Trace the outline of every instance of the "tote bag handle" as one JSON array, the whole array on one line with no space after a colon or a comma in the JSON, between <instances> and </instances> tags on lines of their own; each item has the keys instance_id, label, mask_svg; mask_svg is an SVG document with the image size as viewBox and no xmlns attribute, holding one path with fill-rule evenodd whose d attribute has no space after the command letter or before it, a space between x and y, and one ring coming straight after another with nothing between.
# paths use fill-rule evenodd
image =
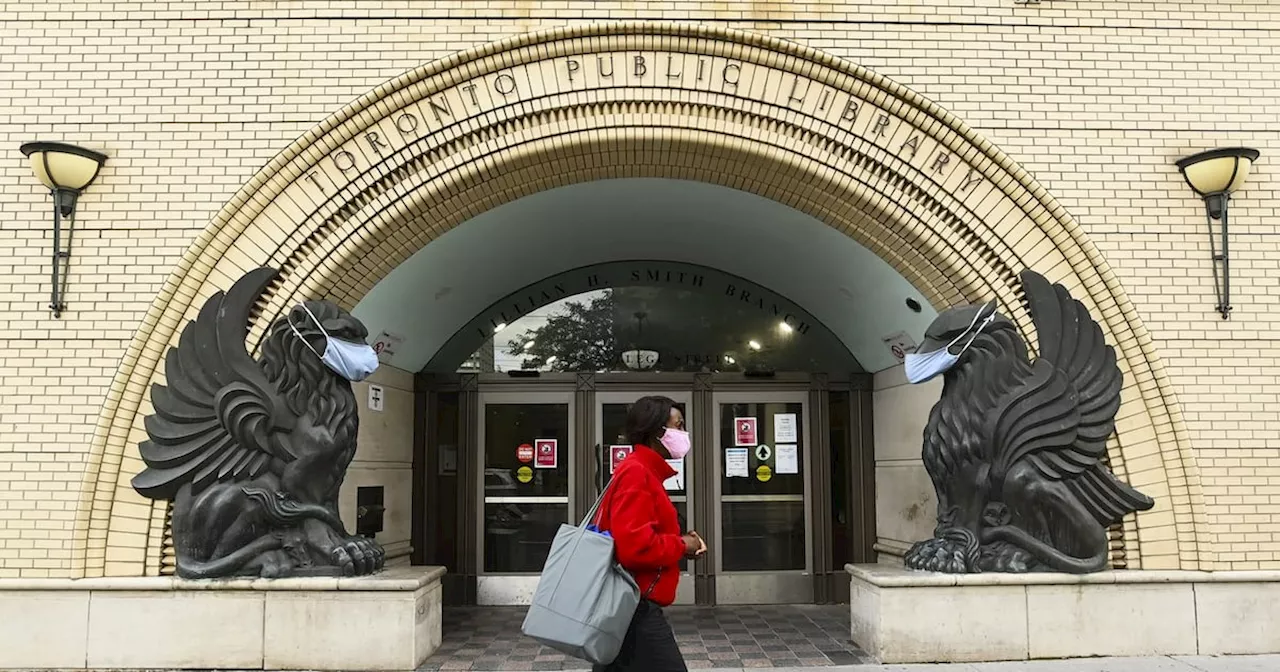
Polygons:
<instances>
[{"instance_id":1,"label":"tote bag handle","mask_svg":"<svg viewBox=\"0 0 1280 672\"><path fill-rule=\"evenodd\" d=\"M584 528L590 523L595 525L595 518L598 511L604 498L613 484L612 478L605 486L601 493L595 501L578 527Z\"/></svg>"}]
</instances>

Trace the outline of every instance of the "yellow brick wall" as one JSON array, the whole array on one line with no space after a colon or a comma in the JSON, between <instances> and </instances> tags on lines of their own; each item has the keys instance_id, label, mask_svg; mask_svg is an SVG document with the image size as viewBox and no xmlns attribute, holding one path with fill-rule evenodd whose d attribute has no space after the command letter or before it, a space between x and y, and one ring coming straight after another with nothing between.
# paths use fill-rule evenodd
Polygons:
<instances>
[{"instance_id":1,"label":"yellow brick wall","mask_svg":"<svg viewBox=\"0 0 1280 672\"><path fill-rule=\"evenodd\" d=\"M0 405L0 576L65 576L72 572L71 534L89 442L102 400L128 340L177 258L232 193L294 138L359 95L410 68L477 44L552 25L628 18L702 21L787 38L853 60L926 95L965 120L1020 162L1077 218L1109 260L1152 333L1175 384L1199 462L1215 551L1222 568L1280 568L1280 384L1270 317L1280 299L1280 237L1272 229L1279 127L1280 2L1068 2L1049 0L1027 7L1009 0L753 3L642 2L139 2L0 3ZM48 315L49 204L16 148L21 142L39 138L78 142L111 156L99 180L82 199L74 242L68 311L60 321ZM1242 143L1262 150L1263 159L1232 211L1235 316L1229 323L1216 317L1202 212L1171 163L1194 149Z\"/></svg>"}]
</instances>

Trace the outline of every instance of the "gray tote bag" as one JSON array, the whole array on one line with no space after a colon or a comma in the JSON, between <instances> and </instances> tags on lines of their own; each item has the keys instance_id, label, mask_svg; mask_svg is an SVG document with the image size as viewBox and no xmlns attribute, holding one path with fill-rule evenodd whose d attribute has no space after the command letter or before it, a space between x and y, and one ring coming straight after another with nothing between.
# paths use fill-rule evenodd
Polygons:
<instances>
[{"instance_id":1,"label":"gray tote bag","mask_svg":"<svg viewBox=\"0 0 1280 672\"><path fill-rule=\"evenodd\" d=\"M640 592L634 578L616 562L613 538L605 533L595 531L594 518L609 487L607 485L580 526L562 524L554 539L528 612L522 626L523 634L550 648L594 664L609 664L616 659L640 599Z\"/></svg>"}]
</instances>

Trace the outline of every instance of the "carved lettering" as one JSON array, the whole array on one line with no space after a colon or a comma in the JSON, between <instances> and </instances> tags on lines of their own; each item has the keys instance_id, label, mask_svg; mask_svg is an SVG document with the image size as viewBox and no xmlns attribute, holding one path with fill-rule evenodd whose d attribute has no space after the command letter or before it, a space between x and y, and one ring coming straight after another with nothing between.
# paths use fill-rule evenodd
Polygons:
<instances>
[{"instance_id":1,"label":"carved lettering","mask_svg":"<svg viewBox=\"0 0 1280 672\"><path fill-rule=\"evenodd\" d=\"M517 87L517 83L514 77L508 73L500 73L494 80L494 90L504 96L508 96L516 92Z\"/></svg>"},{"instance_id":2,"label":"carved lettering","mask_svg":"<svg viewBox=\"0 0 1280 672\"><path fill-rule=\"evenodd\" d=\"M347 150L340 150L331 155L331 159L336 167L344 174L356 168L356 156Z\"/></svg>"},{"instance_id":3,"label":"carved lettering","mask_svg":"<svg viewBox=\"0 0 1280 672\"><path fill-rule=\"evenodd\" d=\"M644 76L647 72L647 67L646 60L644 55L635 55L634 60L634 73L635 77L640 78Z\"/></svg>"},{"instance_id":4,"label":"carved lettering","mask_svg":"<svg viewBox=\"0 0 1280 672\"><path fill-rule=\"evenodd\" d=\"M441 98L442 103L432 99L428 99L428 104L433 113L435 118L438 123L444 123L442 113L452 118L453 114L448 102L448 98Z\"/></svg>"},{"instance_id":5,"label":"carved lettering","mask_svg":"<svg viewBox=\"0 0 1280 672\"><path fill-rule=\"evenodd\" d=\"M480 106L476 92L477 84L468 84L460 87L469 94L470 99L473 106L478 107Z\"/></svg>"},{"instance_id":6,"label":"carved lettering","mask_svg":"<svg viewBox=\"0 0 1280 672\"><path fill-rule=\"evenodd\" d=\"M673 67L676 57L669 54L667 60L666 77L669 79L679 79L682 75L682 67L678 72L673 72Z\"/></svg>"},{"instance_id":7,"label":"carved lettering","mask_svg":"<svg viewBox=\"0 0 1280 672\"><path fill-rule=\"evenodd\" d=\"M698 58L698 64L696 78L697 81L704 81L705 77L705 71L706 61L702 58Z\"/></svg>"},{"instance_id":8,"label":"carved lettering","mask_svg":"<svg viewBox=\"0 0 1280 672\"><path fill-rule=\"evenodd\" d=\"M872 132L876 137L883 137L886 133L891 120L888 114L883 114L878 118Z\"/></svg>"},{"instance_id":9,"label":"carved lettering","mask_svg":"<svg viewBox=\"0 0 1280 672\"><path fill-rule=\"evenodd\" d=\"M600 278L597 275L593 274L588 276L587 281L587 286L590 288L596 288L601 286Z\"/></svg>"},{"instance_id":10,"label":"carved lettering","mask_svg":"<svg viewBox=\"0 0 1280 672\"><path fill-rule=\"evenodd\" d=\"M390 149L389 145L382 141L378 132L374 131L366 133L365 138L373 151L380 156L384 155L384 150Z\"/></svg>"},{"instance_id":11,"label":"carved lettering","mask_svg":"<svg viewBox=\"0 0 1280 672\"><path fill-rule=\"evenodd\" d=\"M970 167L964 181L963 181L958 190L962 193L966 193L975 185L983 181L982 177L974 168Z\"/></svg>"},{"instance_id":12,"label":"carved lettering","mask_svg":"<svg viewBox=\"0 0 1280 672\"><path fill-rule=\"evenodd\" d=\"M941 172L946 165L950 162L951 158L950 154L942 150L938 153L932 166L932 169L936 172Z\"/></svg>"},{"instance_id":13,"label":"carved lettering","mask_svg":"<svg viewBox=\"0 0 1280 672\"><path fill-rule=\"evenodd\" d=\"M606 73L605 68L605 56L597 56L597 62L598 74L600 78L605 79L612 78L614 73L614 63L613 56L608 56L608 69Z\"/></svg>"},{"instance_id":14,"label":"carved lettering","mask_svg":"<svg viewBox=\"0 0 1280 672\"><path fill-rule=\"evenodd\" d=\"M580 68L580 62L572 57L566 60L567 77L569 81L574 81L574 75Z\"/></svg>"},{"instance_id":15,"label":"carved lettering","mask_svg":"<svg viewBox=\"0 0 1280 672\"><path fill-rule=\"evenodd\" d=\"M728 63L722 71L722 78L724 85L732 87L736 89L740 80L741 72L741 65L734 63Z\"/></svg>"},{"instance_id":16,"label":"carved lettering","mask_svg":"<svg viewBox=\"0 0 1280 672\"><path fill-rule=\"evenodd\" d=\"M317 178L318 173L313 171L313 172L307 174L306 179L310 181L323 193L327 193L327 191Z\"/></svg>"},{"instance_id":17,"label":"carved lettering","mask_svg":"<svg viewBox=\"0 0 1280 672\"><path fill-rule=\"evenodd\" d=\"M794 80L788 97L787 104L789 106L794 102L802 105L807 94L809 88L807 84L804 91L800 96L795 95L802 80L798 75Z\"/></svg>"},{"instance_id":18,"label":"carved lettering","mask_svg":"<svg viewBox=\"0 0 1280 672\"><path fill-rule=\"evenodd\" d=\"M857 100L850 98L846 103L844 110L841 116L841 120L847 122L853 122L855 119L860 109L860 105Z\"/></svg>"},{"instance_id":19,"label":"carved lettering","mask_svg":"<svg viewBox=\"0 0 1280 672\"><path fill-rule=\"evenodd\" d=\"M820 99L818 109L819 112L826 110L830 98L831 92L829 89L824 89L822 96Z\"/></svg>"},{"instance_id":20,"label":"carved lettering","mask_svg":"<svg viewBox=\"0 0 1280 672\"><path fill-rule=\"evenodd\" d=\"M910 156L907 157L908 160L913 159L919 148L921 136L917 135L913 135L909 140L904 143L899 149L900 153L906 150L910 150Z\"/></svg>"},{"instance_id":21,"label":"carved lettering","mask_svg":"<svg viewBox=\"0 0 1280 672\"><path fill-rule=\"evenodd\" d=\"M407 136L415 133L419 125L419 119L414 115L410 113L404 113L399 116L396 121L396 127L402 134Z\"/></svg>"}]
</instances>

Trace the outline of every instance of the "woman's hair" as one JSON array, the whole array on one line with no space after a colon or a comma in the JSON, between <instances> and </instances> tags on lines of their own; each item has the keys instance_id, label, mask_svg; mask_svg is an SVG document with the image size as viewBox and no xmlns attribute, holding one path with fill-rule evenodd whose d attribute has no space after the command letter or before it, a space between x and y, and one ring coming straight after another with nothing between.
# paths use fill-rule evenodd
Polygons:
<instances>
[{"instance_id":1,"label":"woman's hair","mask_svg":"<svg viewBox=\"0 0 1280 672\"><path fill-rule=\"evenodd\" d=\"M624 433L628 443L654 447L664 432L670 418L671 410L675 405L674 400L663 396L647 396L639 399L629 407L624 427Z\"/></svg>"}]
</instances>

